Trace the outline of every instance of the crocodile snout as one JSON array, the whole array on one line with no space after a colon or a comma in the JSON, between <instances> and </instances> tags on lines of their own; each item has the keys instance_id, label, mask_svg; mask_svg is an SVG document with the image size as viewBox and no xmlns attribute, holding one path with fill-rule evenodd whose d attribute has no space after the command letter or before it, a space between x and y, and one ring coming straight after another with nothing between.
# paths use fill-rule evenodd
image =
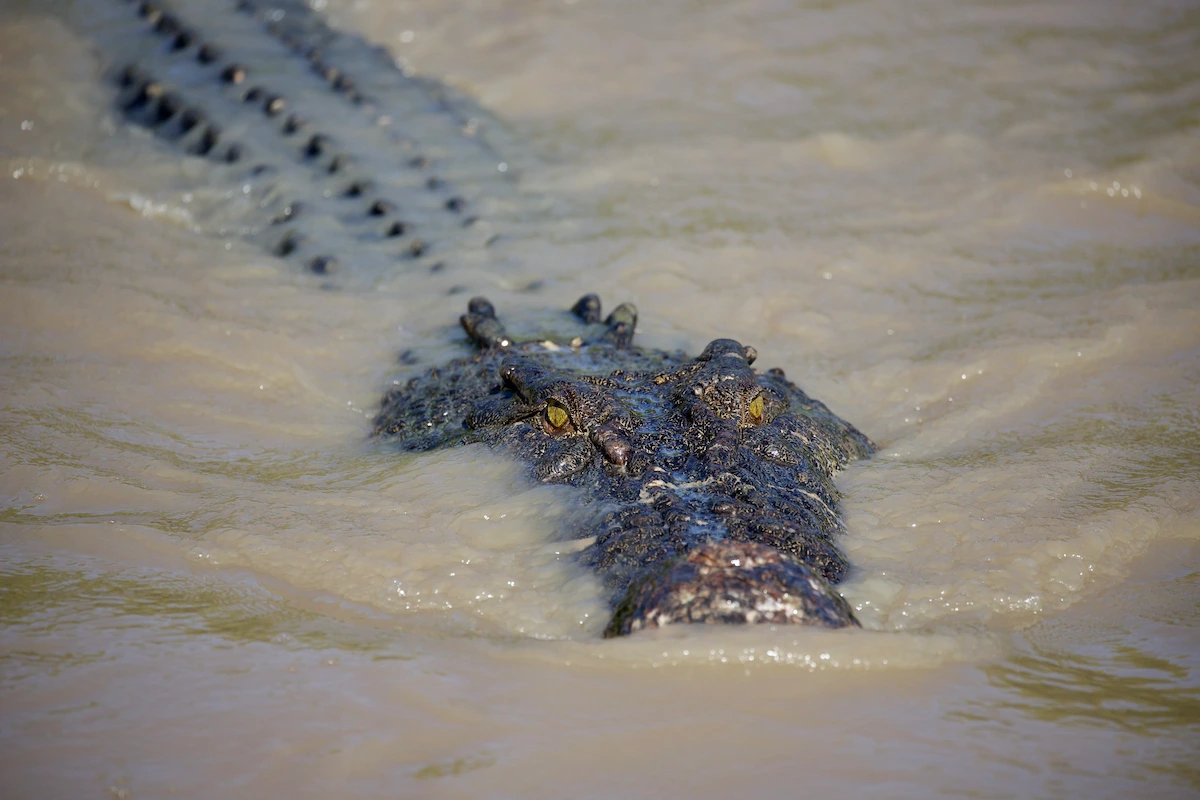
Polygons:
<instances>
[{"instance_id":1,"label":"crocodile snout","mask_svg":"<svg viewBox=\"0 0 1200 800\"><path fill-rule=\"evenodd\" d=\"M756 623L813 625L835 628L860 625L847 601L817 572L775 548L752 542L721 541L702 544L634 581L617 604L613 616L603 635L607 637L626 635L640 630L681 623L734 624Z\"/></svg>"}]
</instances>

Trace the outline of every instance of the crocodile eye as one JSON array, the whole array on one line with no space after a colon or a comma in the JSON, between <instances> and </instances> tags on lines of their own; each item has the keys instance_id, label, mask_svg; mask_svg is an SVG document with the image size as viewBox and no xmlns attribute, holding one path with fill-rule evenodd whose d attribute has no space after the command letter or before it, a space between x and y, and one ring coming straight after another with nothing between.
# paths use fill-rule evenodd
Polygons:
<instances>
[{"instance_id":1,"label":"crocodile eye","mask_svg":"<svg viewBox=\"0 0 1200 800\"><path fill-rule=\"evenodd\" d=\"M755 425L762 425L764 421L764 397L760 394L753 399L749 405L748 414L750 422Z\"/></svg>"},{"instance_id":2,"label":"crocodile eye","mask_svg":"<svg viewBox=\"0 0 1200 800\"><path fill-rule=\"evenodd\" d=\"M567 410L561 405L551 400L547 405L545 411L545 419L548 433L564 433L568 431L570 427L570 419Z\"/></svg>"}]
</instances>

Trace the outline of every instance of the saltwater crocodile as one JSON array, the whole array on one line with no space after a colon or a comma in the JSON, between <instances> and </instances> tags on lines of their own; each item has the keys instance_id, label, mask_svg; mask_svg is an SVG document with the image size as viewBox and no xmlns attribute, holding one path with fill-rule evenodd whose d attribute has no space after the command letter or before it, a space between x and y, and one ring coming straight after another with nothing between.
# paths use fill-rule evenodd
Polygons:
<instances>
[{"instance_id":1,"label":"saltwater crocodile","mask_svg":"<svg viewBox=\"0 0 1200 800\"><path fill-rule=\"evenodd\" d=\"M580 487L597 513L569 533L593 541L581 551L581 560L599 570L613 594L614 614L604 633L611 636L677 622L750 622L801 623L835 627L858 624L848 604L833 587L848 567L833 538L841 527L832 477L837 468L874 450L869 439L791 383L780 369L755 372L756 350L729 339L713 340L697 358L632 345L637 313L630 304L620 305L602 322L599 298L588 294L570 310L579 328L558 341L539 336L519 341L508 333L485 298L473 298L460 322L479 352L416 376L385 395L374 433L394 438L404 449L421 451L478 441L501 447L528 463L536 480Z\"/></svg>"},{"instance_id":2,"label":"saltwater crocodile","mask_svg":"<svg viewBox=\"0 0 1200 800\"><path fill-rule=\"evenodd\" d=\"M677 622L773 622L842 627L859 623L834 587L848 567L834 540L841 526L832 474L844 464L873 452L871 441L787 380L781 370L754 371L755 350L730 339L715 339L697 358L634 346L635 309L623 304L601 321L599 298L589 294L571 309L568 335L510 336L487 299L472 299L461 322L477 352L400 383L385 395L372 433L410 452L477 442L502 447L527 465L536 480L579 487L586 510L564 535L584 541L579 560L597 570L611 591L614 612L606 636ZM327 27L320 15L294 0L234 0L229 10L185 20L176 7L154 0L91 5L91 30L107 50L119 113L242 188L214 205L214 230L255 240L330 286L384 282L417 267L440 273L456 262L504 268L494 246L499 232L518 236L539 204L519 190L503 152L503 130L467 99L434 82L409 76L387 52Z\"/></svg>"},{"instance_id":3,"label":"saltwater crocodile","mask_svg":"<svg viewBox=\"0 0 1200 800\"><path fill-rule=\"evenodd\" d=\"M103 0L71 9L99 46L109 79L117 88L115 107L125 120L153 133L159 142L207 163L208 192L193 192L190 207L200 230L249 240L319 278L327 287L361 287L390 282L417 269L452 275L476 269L503 270L507 264L497 243L530 233L540 202L517 187L515 163L500 156L507 133L484 109L448 87L409 73L385 50L328 27L322 17L297 0L175 0Z\"/></svg>"}]
</instances>

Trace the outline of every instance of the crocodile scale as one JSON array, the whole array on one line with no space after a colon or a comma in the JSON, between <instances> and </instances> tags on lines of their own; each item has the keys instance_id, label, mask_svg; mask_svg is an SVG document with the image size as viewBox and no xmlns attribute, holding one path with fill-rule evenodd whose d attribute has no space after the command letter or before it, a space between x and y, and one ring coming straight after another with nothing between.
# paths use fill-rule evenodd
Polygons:
<instances>
[{"instance_id":1,"label":"crocodile scale","mask_svg":"<svg viewBox=\"0 0 1200 800\"><path fill-rule=\"evenodd\" d=\"M215 234L240 236L314 274L331 277L332 285L365 286L418 268L438 273L463 262L493 266L504 257L489 252L502 235L511 239L531 230L538 200L519 191L515 168L499 154L497 144L508 142L508 135L489 113L450 88L404 71L386 50L330 28L319 15L294 0L236 0L205 14L186 18L168 2L104 0L89 12L97 16L88 32L100 45L110 79L117 88L116 108L122 117L182 153L207 162L213 184L241 189L195 206Z\"/></svg>"}]
</instances>

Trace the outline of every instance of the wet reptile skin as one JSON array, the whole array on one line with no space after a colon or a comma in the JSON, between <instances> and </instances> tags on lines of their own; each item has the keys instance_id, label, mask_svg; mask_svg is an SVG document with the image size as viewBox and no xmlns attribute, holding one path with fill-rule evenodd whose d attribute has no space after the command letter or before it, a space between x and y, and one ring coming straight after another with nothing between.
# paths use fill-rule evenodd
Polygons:
<instances>
[{"instance_id":1,"label":"wet reptile skin","mask_svg":"<svg viewBox=\"0 0 1200 800\"><path fill-rule=\"evenodd\" d=\"M677 622L760 622L813 624L831 627L858 625L848 604L833 587L848 567L834 540L841 527L832 477L837 469L874 451L870 440L786 379L781 370L754 371L755 350L730 339L715 339L697 358L633 346L636 309L621 304L601 323L600 299L589 294L571 309L578 329L568 338L535 337L519 342L509 335L487 299L474 298L460 322L479 352L416 376L384 397L374 433L393 439L404 449L422 451L477 441L500 447L529 465L536 480L581 487L583 501L596 512L568 533L592 541L581 551L581 560L599 571L612 594L614 613L605 635L618 635Z\"/></svg>"},{"instance_id":2,"label":"wet reptile skin","mask_svg":"<svg viewBox=\"0 0 1200 800\"><path fill-rule=\"evenodd\" d=\"M848 570L834 539L841 529L833 473L875 449L870 440L775 371L756 372L754 349L728 339L715 339L697 358L634 346L635 309L623 304L602 320L599 299L590 294L562 315L572 328L568 335L512 338L486 299L473 299L461 321L477 352L407 380L384 397L373 433L407 451L425 451L478 441L502 448L527 465L536 480L578 487L585 511L563 536L585 540L579 559L600 574L611 593L613 612L607 637L678 622L770 622L842 627L859 623L834 586ZM204 160L219 178L244 187L216 232L243 236L323 280L368 286L418 268L443 273L464 262L504 265L494 246L498 233L515 237L536 214L538 202L521 194L501 153L504 131L482 110L437 83L407 76L385 51L327 27L320 16L293 0L234 0L199 19L187 19L167 3L106 0L93 31L107 52L120 116L185 154Z\"/></svg>"},{"instance_id":3,"label":"wet reptile skin","mask_svg":"<svg viewBox=\"0 0 1200 800\"><path fill-rule=\"evenodd\" d=\"M156 0L97 0L79 13L90 15L87 33L98 45L109 80L117 87L116 110L125 121L151 133L159 144L204 161L213 187L228 189L191 205L204 231L253 241L333 287L366 287L417 271L450 272L463 265L503 270L504 258L494 243L532 234L541 211L539 200L519 190L514 163L498 154L501 146L514 150L503 127L471 100L434 81L407 74L385 50L329 28L321 17L296 0L177 0L178 6Z\"/></svg>"}]
</instances>

